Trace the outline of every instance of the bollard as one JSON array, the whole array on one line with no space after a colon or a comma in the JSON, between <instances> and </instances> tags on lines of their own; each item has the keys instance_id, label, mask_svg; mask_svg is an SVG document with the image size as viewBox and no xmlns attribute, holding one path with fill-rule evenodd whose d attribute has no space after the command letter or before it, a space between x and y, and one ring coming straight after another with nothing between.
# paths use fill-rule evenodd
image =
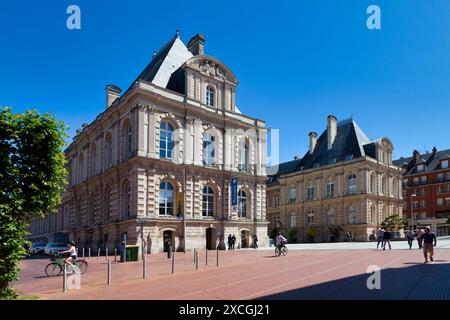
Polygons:
<instances>
[{"instance_id":1,"label":"bollard","mask_svg":"<svg viewBox=\"0 0 450 320\"><path fill-rule=\"evenodd\" d=\"M206 254L206 258L205 261L206 259L205 265L208 265L208 249L206 249L205 256Z\"/></svg>"},{"instance_id":2,"label":"bollard","mask_svg":"<svg viewBox=\"0 0 450 320\"><path fill-rule=\"evenodd\" d=\"M108 248L105 249L106 253L105 257L106 261L110 260L108 258Z\"/></svg>"},{"instance_id":3,"label":"bollard","mask_svg":"<svg viewBox=\"0 0 450 320\"><path fill-rule=\"evenodd\" d=\"M107 284L110 285L111 283L111 260L108 260L107 273Z\"/></svg>"},{"instance_id":4,"label":"bollard","mask_svg":"<svg viewBox=\"0 0 450 320\"><path fill-rule=\"evenodd\" d=\"M219 264L219 250L217 247L216 252L216 265L218 268Z\"/></svg>"},{"instance_id":5,"label":"bollard","mask_svg":"<svg viewBox=\"0 0 450 320\"><path fill-rule=\"evenodd\" d=\"M172 256L172 274L174 274L174 267L175 253L173 253Z\"/></svg>"},{"instance_id":6,"label":"bollard","mask_svg":"<svg viewBox=\"0 0 450 320\"><path fill-rule=\"evenodd\" d=\"M98 248L97 260L99 260L99 258L101 250L102 249Z\"/></svg>"},{"instance_id":7,"label":"bollard","mask_svg":"<svg viewBox=\"0 0 450 320\"><path fill-rule=\"evenodd\" d=\"M196 250L195 247L193 252L194 254L194 266L196 262Z\"/></svg>"},{"instance_id":8,"label":"bollard","mask_svg":"<svg viewBox=\"0 0 450 320\"><path fill-rule=\"evenodd\" d=\"M91 248L88 248L88 257L90 260L91 254Z\"/></svg>"},{"instance_id":9,"label":"bollard","mask_svg":"<svg viewBox=\"0 0 450 320\"><path fill-rule=\"evenodd\" d=\"M171 258L172 250L172 246L170 243L167 247L167 259L170 259Z\"/></svg>"},{"instance_id":10,"label":"bollard","mask_svg":"<svg viewBox=\"0 0 450 320\"><path fill-rule=\"evenodd\" d=\"M85 257L85 248L83 247L82 252L82 256L84 260Z\"/></svg>"},{"instance_id":11,"label":"bollard","mask_svg":"<svg viewBox=\"0 0 450 320\"><path fill-rule=\"evenodd\" d=\"M67 275L66 264L64 261L63 268L64 268L63 271L63 292L66 292L67 290Z\"/></svg>"},{"instance_id":12,"label":"bollard","mask_svg":"<svg viewBox=\"0 0 450 320\"><path fill-rule=\"evenodd\" d=\"M198 270L198 251L196 251L196 270Z\"/></svg>"},{"instance_id":13,"label":"bollard","mask_svg":"<svg viewBox=\"0 0 450 320\"><path fill-rule=\"evenodd\" d=\"M117 262L117 248L115 248L114 251L114 261Z\"/></svg>"},{"instance_id":14,"label":"bollard","mask_svg":"<svg viewBox=\"0 0 450 320\"><path fill-rule=\"evenodd\" d=\"M147 256L143 255L143 279L146 279L147 275L146 257Z\"/></svg>"}]
</instances>

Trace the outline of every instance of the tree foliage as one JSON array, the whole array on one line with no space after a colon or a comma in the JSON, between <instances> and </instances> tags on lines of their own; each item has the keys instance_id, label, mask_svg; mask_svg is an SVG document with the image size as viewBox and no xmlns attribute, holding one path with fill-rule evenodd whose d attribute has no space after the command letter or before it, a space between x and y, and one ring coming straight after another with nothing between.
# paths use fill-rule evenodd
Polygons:
<instances>
[{"instance_id":1,"label":"tree foliage","mask_svg":"<svg viewBox=\"0 0 450 320\"><path fill-rule=\"evenodd\" d=\"M407 223L407 219L403 218L396 214L395 214L385 218L381 225L385 230L387 230L391 231L403 229L406 225Z\"/></svg>"},{"instance_id":2,"label":"tree foliage","mask_svg":"<svg viewBox=\"0 0 450 320\"><path fill-rule=\"evenodd\" d=\"M66 125L49 114L40 115L37 111L28 111L22 114L13 114L10 108L0 108L0 295L10 295L12 291L7 287L10 282L18 279L19 271L19 261L27 255L27 251L25 250L27 231L30 221L34 218L41 218L58 205L61 200L60 196L65 187L67 172L65 168L66 161L63 150Z\"/></svg>"}]
</instances>

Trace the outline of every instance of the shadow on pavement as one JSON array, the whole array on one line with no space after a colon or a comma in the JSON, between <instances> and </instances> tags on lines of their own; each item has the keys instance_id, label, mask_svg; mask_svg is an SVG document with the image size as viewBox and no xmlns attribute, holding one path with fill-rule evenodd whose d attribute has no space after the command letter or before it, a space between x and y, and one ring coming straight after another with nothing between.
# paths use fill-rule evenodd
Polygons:
<instances>
[{"instance_id":1,"label":"shadow on pavement","mask_svg":"<svg viewBox=\"0 0 450 320\"><path fill-rule=\"evenodd\" d=\"M368 273L319 284L307 287L286 291L258 298L258 299L275 300L370 300L450 300L450 264L444 264L422 263L400 268L396 268L382 269L380 275L381 289L368 289L367 284L368 279L373 275Z\"/></svg>"}]
</instances>

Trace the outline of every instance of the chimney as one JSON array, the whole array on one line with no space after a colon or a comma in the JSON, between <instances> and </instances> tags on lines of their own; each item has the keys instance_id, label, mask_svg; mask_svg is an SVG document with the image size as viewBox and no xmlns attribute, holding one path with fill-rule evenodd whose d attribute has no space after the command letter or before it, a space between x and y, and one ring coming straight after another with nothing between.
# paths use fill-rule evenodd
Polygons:
<instances>
[{"instance_id":1,"label":"chimney","mask_svg":"<svg viewBox=\"0 0 450 320\"><path fill-rule=\"evenodd\" d=\"M204 55L204 50L205 38L203 35L199 34L198 34L192 38L191 39L188 43L187 47L190 52L194 55Z\"/></svg>"},{"instance_id":2,"label":"chimney","mask_svg":"<svg viewBox=\"0 0 450 320\"><path fill-rule=\"evenodd\" d=\"M315 148L317 141L317 133L315 132L310 132L309 135L309 153L312 154Z\"/></svg>"},{"instance_id":3,"label":"chimney","mask_svg":"<svg viewBox=\"0 0 450 320\"><path fill-rule=\"evenodd\" d=\"M435 158L436 158L437 152L437 148L435 147L433 147L432 152L432 157Z\"/></svg>"},{"instance_id":4,"label":"chimney","mask_svg":"<svg viewBox=\"0 0 450 320\"><path fill-rule=\"evenodd\" d=\"M121 89L118 87L114 85L107 85L106 88L106 108L109 108L118 97L119 99L120 95Z\"/></svg>"},{"instance_id":5,"label":"chimney","mask_svg":"<svg viewBox=\"0 0 450 320\"><path fill-rule=\"evenodd\" d=\"M327 140L328 150L330 150L331 149L333 144L336 137L337 131L337 118L333 115L329 115L327 118Z\"/></svg>"},{"instance_id":6,"label":"chimney","mask_svg":"<svg viewBox=\"0 0 450 320\"><path fill-rule=\"evenodd\" d=\"M416 150L414 150L413 153L413 160L414 164L417 164L419 160L420 156L420 153Z\"/></svg>"}]
</instances>

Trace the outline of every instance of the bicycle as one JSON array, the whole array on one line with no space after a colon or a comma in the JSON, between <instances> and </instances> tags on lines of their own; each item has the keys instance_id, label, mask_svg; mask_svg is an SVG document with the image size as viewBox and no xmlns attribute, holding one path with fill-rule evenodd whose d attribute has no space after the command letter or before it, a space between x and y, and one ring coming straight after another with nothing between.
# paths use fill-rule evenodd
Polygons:
<instances>
[{"instance_id":1,"label":"bicycle","mask_svg":"<svg viewBox=\"0 0 450 320\"><path fill-rule=\"evenodd\" d=\"M275 249L275 255L278 256L282 255L285 256L287 255L288 251L287 247L284 245L280 247L278 245Z\"/></svg>"},{"instance_id":2,"label":"bicycle","mask_svg":"<svg viewBox=\"0 0 450 320\"><path fill-rule=\"evenodd\" d=\"M87 262L83 259L76 259L72 265L65 263L65 259L59 254L52 255L52 262L48 264L45 268L45 272L48 277L60 275L63 271L64 266L66 265L66 271L69 273L78 273L84 274L87 269Z\"/></svg>"}]
</instances>

